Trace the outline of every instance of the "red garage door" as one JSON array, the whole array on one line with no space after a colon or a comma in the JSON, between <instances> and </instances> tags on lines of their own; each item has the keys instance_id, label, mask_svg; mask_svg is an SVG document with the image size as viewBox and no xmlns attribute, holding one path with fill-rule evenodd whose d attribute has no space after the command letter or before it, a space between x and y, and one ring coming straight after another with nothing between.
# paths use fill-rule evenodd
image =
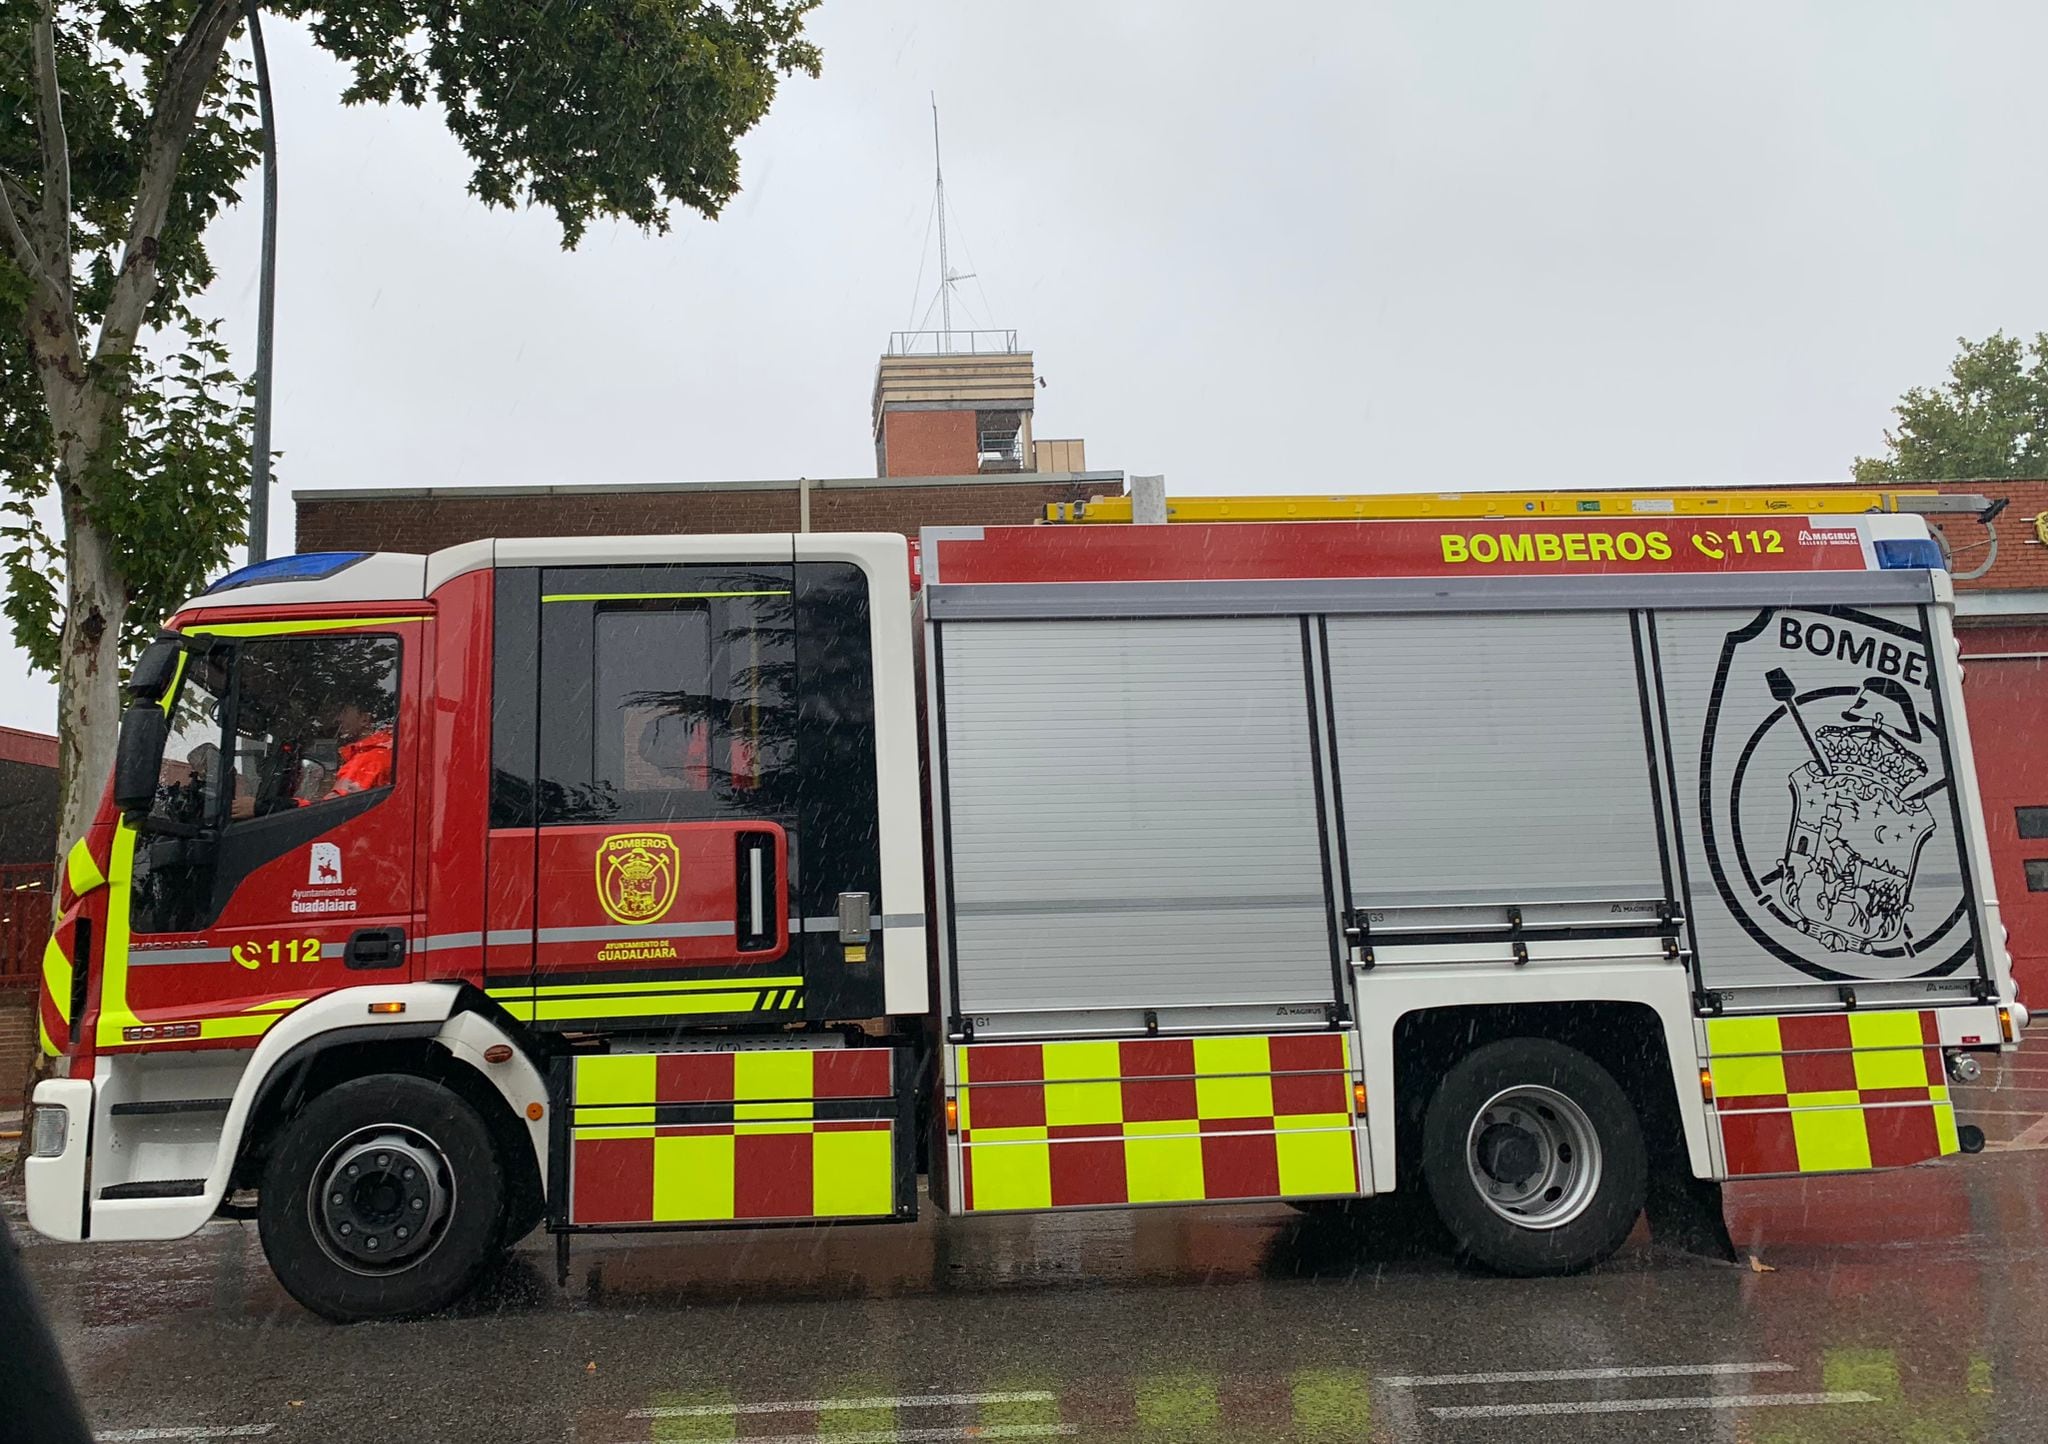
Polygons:
<instances>
[{"instance_id":1,"label":"red garage door","mask_svg":"<svg viewBox=\"0 0 2048 1444\"><path fill-rule=\"evenodd\" d=\"M2048 724L2048 627L1971 628L1960 633L1965 663L1965 699L1994 862L1995 883L2023 998L2036 1008L2048 1007Z\"/></svg>"}]
</instances>

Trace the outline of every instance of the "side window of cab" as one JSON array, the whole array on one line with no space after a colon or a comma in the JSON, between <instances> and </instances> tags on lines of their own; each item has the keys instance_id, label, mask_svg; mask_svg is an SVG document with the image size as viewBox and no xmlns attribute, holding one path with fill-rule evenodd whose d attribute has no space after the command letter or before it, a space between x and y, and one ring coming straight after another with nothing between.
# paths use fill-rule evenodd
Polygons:
<instances>
[{"instance_id":1,"label":"side window of cab","mask_svg":"<svg viewBox=\"0 0 2048 1444\"><path fill-rule=\"evenodd\" d=\"M381 635L257 638L241 645L232 697L234 740L229 813L231 823L321 804L392 786L395 766L400 647L398 638Z\"/></svg>"},{"instance_id":2,"label":"side window of cab","mask_svg":"<svg viewBox=\"0 0 2048 1444\"><path fill-rule=\"evenodd\" d=\"M134 852L131 918L138 933L189 932L211 926L247 873L376 802L395 785L401 639L387 634L339 634L222 640L189 656L169 705L170 725L152 817Z\"/></svg>"}]
</instances>

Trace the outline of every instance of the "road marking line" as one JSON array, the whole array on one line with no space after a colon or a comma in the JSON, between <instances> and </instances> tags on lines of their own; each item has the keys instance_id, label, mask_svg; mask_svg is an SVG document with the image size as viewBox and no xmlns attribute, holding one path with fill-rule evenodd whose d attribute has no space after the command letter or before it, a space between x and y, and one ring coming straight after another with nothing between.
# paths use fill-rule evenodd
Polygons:
<instances>
[{"instance_id":1,"label":"road marking line","mask_svg":"<svg viewBox=\"0 0 2048 1444\"><path fill-rule=\"evenodd\" d=\"M2048 1142L2048 1116L2044 1116L2017 1136L2012 1142L2021 1146L2032 1146Z\"/></svg>"},{"instance_id":2,"label":"road marking line","mask_svg":"<svg viewBox=\"0 0 2048 1444\"><path fill-rule=\"evenodd\" d=\"M823 1440L833 1444L936 1444L940 1441L1030 1439L1075 1435L1081 1431L1078 1424L992 1424L943 1427L797 1434L760 1437L747 1436L743 1444L819 1444Z\"/></svg>"},{"instance_id":3,"label":"road marking line","mask_svg":"<svg viewBox=\"0 0 2048 1444\"><path fill-rule=\"evenodd\" d=\"M1387 1387L1410 1388L1446 1385L1486 1385L1693 1376L1715 1376L1793 1372L1794 1365L1773 1361L1679 1365L1617 1366L1576 1369L1382 1377L1376 1381Z\"/></svg>"},{"instance_id":4,"label":"road marking line","mask_svg":"<svg viewBox=\"0 0 2048 1444\"><path fill-rule=\"evenodd\" d=\"M1054 1402L1057 1395L1048 1391L1025 1391L1017 1392L945 1394L910 1396L896 1396L652 1407L628 1411L626 1418L664 1418L719 1417L781 1413L815 1413L850 1410L877 1410L885 1408L935 1408L987 1404L1036 1403Z\"/></svg>"},{"instance_id":5,"label":"road marking line","mask_svg":"<svg viewBox=\"0 0 2048 1444\"><path fill-rule=\"evenodd\" d=\"M1866 1404L1878 1402L1877 1396L1861 1391L1650 1398L1462 1406L1432 1407L1431 1414L1443 1419L1483 1419L1535 1416L1705 1410L1800 1405Z\"/></svg>"},{"instance_id":6,"label":"road marking line","mask_svg":"<svg viewBox=\"0 0 2048 1444\"><path fill-rule=\"evenodd\" d=\"M270 1433L276 1426L270 1423L216 1426L153 1427L98 1431L92 1436L98 1444L142 1444L146 1441L172 1441L259 1437Z\"/></svg>"},{"instance_id":7,"label":"road marking line","mask_svg":"<svg viewBox=\"0 0 2048 1444\"><path fill-rule=\"evenodd\" d=\"M1968 1118L1985 1116L2000 1117L2026 1117L2039 1118L2048 1117L2048 1113L2039 1108L2019 1109L1996 1109L1972 1107L1964 1107L1955 1110L1966 1122Z\"/></svg>"}]
</instances>

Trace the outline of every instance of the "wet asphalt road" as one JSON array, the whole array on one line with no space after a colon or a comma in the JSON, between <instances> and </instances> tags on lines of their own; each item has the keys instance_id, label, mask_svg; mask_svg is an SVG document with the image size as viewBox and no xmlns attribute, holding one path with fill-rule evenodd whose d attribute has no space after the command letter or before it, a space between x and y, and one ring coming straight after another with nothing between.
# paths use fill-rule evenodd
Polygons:
<instances>
[{"instance_id":1,"label":"wet asphalt road","mask_svg":"<svg viewBox=\"0 0 2048 1444\"><path fill-rule=\"evenodd\" d=\"M2042 1202L2048 1151L2019 1149L1878 1177L1753 1184L1729 1192L1735 1239L1771 1272L1661 1253L1639 1235L1615 1262L1580 1279L1509 1281L1471 1276L1416 1248L1272 1207L923 1222L914 1226L601 1239L578 1245L567 1290L556 1289L547 1239L533 1238L459 1317L339 1329L306 1315L270 1280L251 1225L219 1222L183 1243L73 1248L25 1238L25 1254L102 1438L616 1443L620 1441L826 1438L849 1444L966 1439L1074 1439L1079 1444L1239 1441L1888 1441L2048 1440L2048 1260Z\"/></svg>"},{"instance_id":2,"label":"wet asphalt road","mask_svg":"<svg viewBox=\"0 0 2048 1444\"><path fill-rule=\"evenodd\" d=\"M1904 1441L1937 1444L2048 1439L2048 1059L2034 1046L1961 1095L1992 1151L1898 1174L1731 1186L1727 1212L1738 1247L1768 1271L1656 1251L1641 1232L1617 1260L1581 1279L1508 1281L1463 1274L1401 1232L1332 1224L1275 1208L1119 1212L878 1227L598 1238L577 1244L568 1288L555 1287L550 1243L536 1235L461 1314L415 1323L334 1328L299 1309L270 1278L251 1225L217 1222L184 1243L76 1248L28 1234L17 1197L0 1198L103 1439L609 1444L659 1440L903 1441L1074 1439L1079 1444L1572 1441Z\"/></svg>"}]
</instances>

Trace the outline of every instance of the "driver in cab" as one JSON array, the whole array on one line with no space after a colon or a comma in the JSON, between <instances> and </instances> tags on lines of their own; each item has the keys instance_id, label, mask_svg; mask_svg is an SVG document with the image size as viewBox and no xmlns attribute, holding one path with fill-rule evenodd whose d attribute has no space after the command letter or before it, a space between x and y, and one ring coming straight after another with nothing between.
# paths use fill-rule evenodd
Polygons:
<instances>
[{"instance_id":1,"label":"driver in cab","mask_svg":"<svg viewBox=\"0 0 2048 1444\"><path fill-rule=\"evenodd\" d=\"M391 785L393 780L395 743L392 728L355 700L344 700L335 705L330 721L339 763L329 773L312 762L302 763L302 786L289 805L300 806ZM238 788L230 809L233 820L243 820L257 815L257 800L253 793Z\"/></svg>"}]
</instances>

